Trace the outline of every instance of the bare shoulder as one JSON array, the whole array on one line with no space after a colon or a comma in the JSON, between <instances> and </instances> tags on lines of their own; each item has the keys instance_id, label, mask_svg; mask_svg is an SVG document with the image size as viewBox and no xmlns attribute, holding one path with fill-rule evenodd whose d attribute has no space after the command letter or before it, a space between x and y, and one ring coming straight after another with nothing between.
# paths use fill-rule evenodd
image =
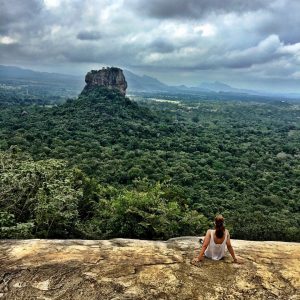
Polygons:
<instances>
[{"instance_id":1,"label":"bare shoulder","mask_svg":"<svg viewBox=\"0 0 300 300\"><path fill-rule=\"evenodd\" d=\"M207 238L209 235L210 237L211 230L209 228L206 233Z\"/></svg>"},{"instance_id":2,"label":"bare shoulder","mask_svg":"<svg viewBox=\"0 0 300 300\"><path fill-rule=\"evenodd\" d=\"M210 235L210 230L207 230L203 244L203 246L208 246L208 245L210 241L211 233Z\"/></svg>"},{"instance_id":3,"label":"bare shoulder","mask_svg":"<svg viewBox=\"0 0 300 300\"><path fill-rule=\"evenodd\" d=\"M227 246L230 246L231 245L230 234L228 230L226 228L226 240Z\"/></svg>"}]
</instances>

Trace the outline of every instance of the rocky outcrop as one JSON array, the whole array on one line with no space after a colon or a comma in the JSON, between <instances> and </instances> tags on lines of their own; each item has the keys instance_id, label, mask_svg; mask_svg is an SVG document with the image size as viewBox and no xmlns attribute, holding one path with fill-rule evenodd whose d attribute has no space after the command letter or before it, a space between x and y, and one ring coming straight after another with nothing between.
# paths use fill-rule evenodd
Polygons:
<instances>
[{"instance_id":1,"label":"rocky outcrop","mask_svg":"<svg viewBox=\"0 0 300 300\"><path fill-rule=\"evenodd\" d=\"M110 67L112 68L106 67L108 68L103 68L99 71L93 70L87 73L85 79L86 85L85 89L88 89L99 86L108 88L109 89L115 89L119 90L121 94L125 95L126 94L127 84L122 69L121 69L114 67Z\"/></svg>"},{"instance_id":2,"label":"rocky outcrop","mask_svg":"<svg viewBox=\"0 0 300 300\"><path fill-rule=\"evenodd\" d=\"M91 241L77 240L0 240L0 299L90 299L119 299L178 299L182 300L207 299L299 299L300 281L300 244L279 242L258 242L233 240L232 243L238 256L243 260L244 264L234 264L229 256L221 261L212 261L207 259L196 267L190 263L199 244L197 237L184 237L165 241L150 241L119 239Z\"/></svg>"}]
</instances>

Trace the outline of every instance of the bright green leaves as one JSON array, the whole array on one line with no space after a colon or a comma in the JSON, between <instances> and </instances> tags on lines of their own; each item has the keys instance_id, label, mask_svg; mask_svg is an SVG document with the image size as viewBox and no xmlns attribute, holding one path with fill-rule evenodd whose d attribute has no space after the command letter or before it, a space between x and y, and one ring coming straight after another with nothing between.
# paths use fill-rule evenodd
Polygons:
<instances>
[{"instance_id":1,"label":"bright green leaves","mask_svg":"<svg viewBox=\"0 0 300 300\"><path fill-rule=\"evenodd\" d=\"M120 190L108 200L108 195L100 200L94 217L83 226L85 233L88 236L96 238L99 234L105 237L125 237L149 239L165 239L186 234L202 234L206 229L208 225L207 219L203 215L191 210L184 200L180 201L168 200L168 189L173 188L166 184L157 183L153 185L144 180L135 182L137 188L129 190L127 189Z\"/></svg>"},{"instance_id":2,"label":"bright green leaves","mask_svg":"<svg viewBox=\"0 0 300 300\"><path fill-rule=\"evenodd\" d=\"M1 222L0 235L15 237L26 232L30 233L37 237L67 237L71 235L77 220L78 213L77 208L79 198L82 194L81 188L74 188L74 180L73 171L67 168L65 162L53 159L45 160L36 162L29 158L23 155L1 152L0 155L1 166L0 171L0 183L2 192L0 196L0 209L5 213L1 214L2 221ZM9 231L8 227L12 228L9 235Z\"/></svg>"}]
</instances>

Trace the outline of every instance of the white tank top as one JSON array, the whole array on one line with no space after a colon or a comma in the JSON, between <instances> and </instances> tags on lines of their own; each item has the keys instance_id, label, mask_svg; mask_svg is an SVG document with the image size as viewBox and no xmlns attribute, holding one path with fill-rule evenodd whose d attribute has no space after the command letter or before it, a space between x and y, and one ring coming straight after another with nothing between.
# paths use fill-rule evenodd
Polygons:
<instances>
[{"instance_id":1,"label":"white tank top","mask_svg":"<svg viewBox=\"0 0 300 300\"><path fill-rule=\"evenodd\" d=\"M227 230L225 230L225 236L224 241L220 244L216 244L214 241L214 234L215 230L210 230L211 234L210 242L208 247L207 248L204 253L206 257L210 258L214 260L219 260L225 256L226 245L227 235Z\"/></svg>"}]
</instances>

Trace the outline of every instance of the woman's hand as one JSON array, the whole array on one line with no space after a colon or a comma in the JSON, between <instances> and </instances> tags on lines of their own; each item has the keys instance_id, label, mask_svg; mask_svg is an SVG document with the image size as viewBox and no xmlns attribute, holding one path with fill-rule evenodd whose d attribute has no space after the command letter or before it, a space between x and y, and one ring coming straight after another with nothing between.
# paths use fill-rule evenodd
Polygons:
<instances>
[{"instance_id":1,"label":"woman's hand","mask_svg":"<svg viewBox=\"0 0 300 300\"><path fill-rule=\"evenodd\" d=\"M239 264L243 264L243 261L241 259L235 258L233 261L233 263Z\"/></svg>"},{"instance_id":2,"label":"woman's hand","mask_svg":"<svg viewBox=\"0 0 300 300\"><path fill-rule=\"evenodd\" d=\"M197 257L193 259L192 263L195 263L202 262L204 258L203 256L201 257Z\"/></svg>"}]
</instances>

